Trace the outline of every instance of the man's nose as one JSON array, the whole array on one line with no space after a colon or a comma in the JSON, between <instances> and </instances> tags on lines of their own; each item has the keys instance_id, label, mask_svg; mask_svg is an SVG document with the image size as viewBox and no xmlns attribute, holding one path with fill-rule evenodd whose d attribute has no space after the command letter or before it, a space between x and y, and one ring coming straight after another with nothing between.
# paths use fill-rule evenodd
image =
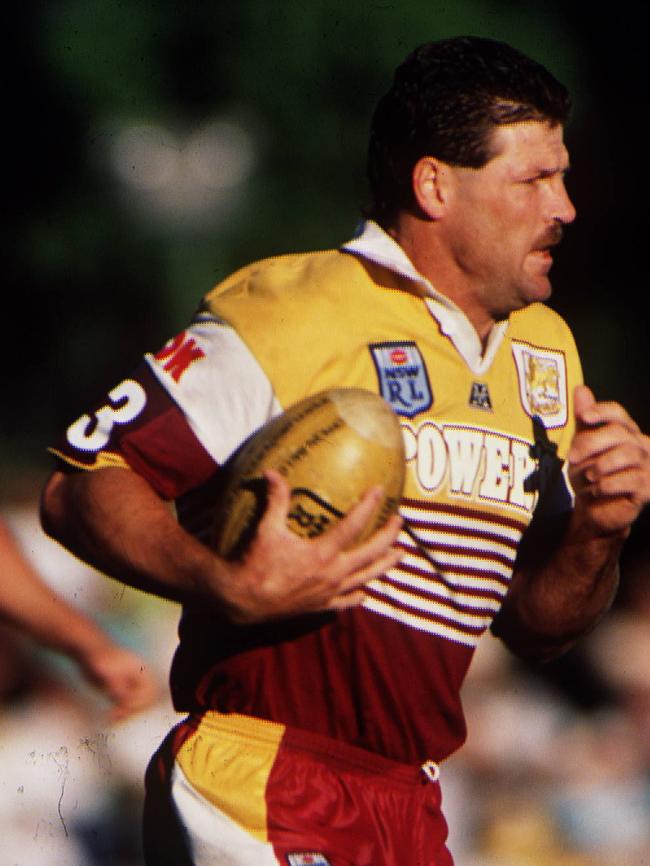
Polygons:
<instances>
[{"instance_id":1,"label":"man's nose","mask_svg":"<svg viewBox=\"0 0 650 866\"><path fill-rule=\"evenodd\" d=\"M563 181L561 181L557 191L554 209L554 220L563 224L570 224L576 219L576 210L569 196Z\"/></svg>"}]
</instances>

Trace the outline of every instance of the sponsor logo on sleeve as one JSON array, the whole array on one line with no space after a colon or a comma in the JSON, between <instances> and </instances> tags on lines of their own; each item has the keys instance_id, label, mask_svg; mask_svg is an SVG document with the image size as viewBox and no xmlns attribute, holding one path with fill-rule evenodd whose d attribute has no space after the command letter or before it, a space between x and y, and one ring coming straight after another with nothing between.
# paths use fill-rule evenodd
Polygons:
<instances>
[{"instance_id":1,"label":"sponsor logo on sleeve","mask_svg":"<svg viewBox=\"0 0 650 866\"><path fill-rule=\"evenodd\" d=\"M411 418L429 408L433 402L433 396L426 367L422 355L415 342L391 342L370 344L369 347L378 376L381 395L391 406L397 414Z\"/></svg>"},{"instance_id":2,"label":"sponsor logo on sleeve","mask_svg":"<svg viewBox=\"0 0 650 866\"><path fill-rule=\"evenodd\" d=\"M205 357L205 353L196 343L193 337L189 336L185 330L165 344L163 348L152 357L177 383L192 363Z\"/></svg>"},{"instance_id":3,"label":"sponsor logo on sleeve","mask_svg":"<svg viewBox=\"0 0 650 866\"><path fill-rule=\"evenodd\" d=\"M539 419L546 429L566 426L568 414L566 360L563 352L538 347L523 342L513 341L512 350L518 377L520 398L523 408L530 417Z\"/></svg>"}]
</instances>

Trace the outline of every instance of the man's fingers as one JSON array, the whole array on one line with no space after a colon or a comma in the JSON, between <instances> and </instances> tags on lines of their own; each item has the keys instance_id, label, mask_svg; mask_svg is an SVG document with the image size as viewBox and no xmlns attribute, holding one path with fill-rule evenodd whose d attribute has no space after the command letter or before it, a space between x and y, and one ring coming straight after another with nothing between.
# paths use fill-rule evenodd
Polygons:
<instances>
[{"instance_id":1,"label":"man's fingers","mask_svg":"<svg viewBox=\"0 0 650 866\"><path fill-rule=\"evenodd\" d=\"M367 598L365 591L363 589L338 596L331 601L328 609L337 611L349 609L360 605Z\"/></svg>"},{"instance_id":2,"label":"man's fingers","mask_svg":"<svg viewBox=\"0 0 650 866\"><path fill-rule=\"evenodd\" d=\"M278 472L272 469L268 469L263 473L267 483L267 504L265 513L262 522L272 523L276 527L285 525L291 499L291 491L288 483L284 477Z\"/></svg>"},{"instance_id":3,"label":"man's fingers","mask_svg":"<svg viewBox=\"0 0 650 866\"><path fill-rule=\"evenodd\" d=\"M644 480L647 485L647 478L638 470L636 471L626 471L607 476L599 480L590 486L593 495L601 497L620 497L624 496L629 497L636 498L638 492L643 486Z\"/></svg>"},{"instance_id":4,"label":"man's fingers","mask_svg":"<svg viewBox=\"0 0 650 866\"><path fill-rule=\"evenodd\" d=\"M348 592L355 588L363 586L370 581L382 576L389 570L397 565L403 556L403 551L396 548L392 548L381 556L374 559L363 567L354 571L343 580L341 582L341 587L343 592Z\"/></svg>"},{"instance_id":5,"label":"man's fingers","mask_svg":"<svg viewBox=\"0 0 650 866\"><path fill-rule=\"evenodd\" d=\"M643 449L645 437L619 423L607 423L601 426L584 429L576 434L570 448L567 456L570 464L579 464L592 459L609 450L630 445Z\"/></svg>"},{"instance_id":6,"label":"man's fingers","mask_svg":"<svg viewBox=\"0 0 650 866\"><path fill-rule=\"evenodd\" d=\"M341 521L324 533L317 541L326 553L332 555L351 546L371 520L378 508L384 493L382 487L374 487L366 493ZM284 527L291 502L291 490L285 478L277 471L269 469L263 473L268 485L268 498L266 511L262 523L275 528ZM391 528L393 523L389 521Z\"/></svg>"},{"instance_id":7,"label":"man's fingers","mask_svg":"<svg viewBox=\"0 0 650 866\"><path fill-rule=\"evenodd\" d=\"M382 487L372 487L362 498L347 514L342 520L323 535L320 540L324 547L333 550L344 550L352 545L366 527L376 511L384 494Z\"/></svg>"},{"instance_id":8,"label":"man's fingers","mask_svg":"<svg viewBox=\"0 0 650 866\"><path fill-rule=\"evenodd\" d=\"M577 480L574 489L577 494L587 494L593 498L604 498L627 497L644 502L648 500L650 479L647 472L638 466L623 469L606 475L590 479L586 473L583 477Z\"/></svg>"},{"instance_id":9,"label":"man's fingers","mask_svg":"<svg viewBox=\"0 0 650 866\"><path fill-rule=\"evenodd\" d=\"M365 586L371 581L381 576L398 564L404 552L392 547L385 555L373 561L371 565L354 572L341 581L339 591L332 599L329 605L329 609L340 609L354 606L363 602L367 596Z\"/></svg>"},{"instance_id":10,"label":"man's fingers","mask_svg":"<svg viewBox=\"0 0 650 866\"><path fill-rule=\"evenodd\" d=\"M584 468L584 475L588 482L595 482L610 475L617 474L629 470L642 469L647 461L647 453L634 441L608 450L601 454Z\"/></svg>"},{"instance_id":11,"label":"man's fingers","mask_svg":"<svg viewBox=\"0 0 650 866\"><path fill-rule=\"evenodd\" d=\"M621 404L614 402L600 402L585 412L583 416L586 422L590 425L609 424L619 424L632 433L638 433L640 429L637 424Z\"/></svg>"},{"instance_id":12,"label":"man's fingers","mask_svg":"<svg viewBox=\"0 0 650 866\"><path fill-rule=\"evenodd\" d=\"M343 570L337 579L337 591L333 597L332 602L336 602L342 595L346 597L351 593L361 591L368 582L380 577L399 563L405 553L402 549L392 546L396 536L399 532L402 519L395 516L396 520L391 519L391 525L385 527L362 546L341 555L341 563ZM378 538L381 532L383 537Z\"/></svg>"},{"instance_id":13,"label":"man's fingers","mask_svg":"<svg viewBox=\"0 0 650 866\"><path fill-rule=\"evenodd\" d=\"M348 551L346 555L346 560L349 570L357 571L372 563L377 559L393 551L398 553L399 558L404 552L393 550L393 545L396 541L402 526L402 518L398 515L392 515L385 525L361 545Z\"/></svg>"},{"instance_id":14,"label":"man's fingers","mask_svg":"<svg viewBox=\"0 0 650 866\"><path fill-rule=\"evenodd\" d=\"M619 424L631 432L635 433L639 432L639 427L622 405L612 401L597 402L592 391L585 385L576 387L574 394L574 410L578 431L588 428L611 423Z\"/></svg>"},{"instance_id":15,"label":"man's fingers","mask_svg":"<svg viewBox=\"0 0 650 866\"><path fill-rule=\"evenodd\" d=\"M590 388L585 385L579 385L574 390L574 412L576 419L576 423L577 429L582 429L583 426L590 423L585 417L596 404L594 395Z\"/></svg>"}]
</instances>

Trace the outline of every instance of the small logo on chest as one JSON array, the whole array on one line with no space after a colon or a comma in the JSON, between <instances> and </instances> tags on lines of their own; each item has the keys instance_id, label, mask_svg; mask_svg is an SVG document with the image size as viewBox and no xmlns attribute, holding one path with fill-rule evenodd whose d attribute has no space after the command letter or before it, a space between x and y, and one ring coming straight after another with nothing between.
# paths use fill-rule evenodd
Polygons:
<instances>
[{"instance_id":1,"label":"small logo on chest","mask_svg":"<svg viewBox=\"0 0 650 866\"><path fill-rule=\"evenodd\" d=\"M380 393L397 414L411 418L429 408L434 400L425 364L420 351L414 341L370 344L369 347L379 380Z\"/></svg>"},{"instance_id":2,"label":"small logo on chest","mask_svg":"<svg viewBox=\"0 0 650 866\"><path fill-rule=\"evenodd\" d=\"M493 410L489 392L487 384L483 383L473 382L469 399L469 405L476 408L489 411Z\"/></svg>"},{"instance_id":3,"label":"small logo on chest","mask_svg":"<svg viewBox=\"0 0 650 866\"><path fill-rule=\"evenodd\" d=\"M304 853L291 853L286 855L289 866L330 866L330 862L323 854L314 852Z\"/></svg>"}]
</instances>

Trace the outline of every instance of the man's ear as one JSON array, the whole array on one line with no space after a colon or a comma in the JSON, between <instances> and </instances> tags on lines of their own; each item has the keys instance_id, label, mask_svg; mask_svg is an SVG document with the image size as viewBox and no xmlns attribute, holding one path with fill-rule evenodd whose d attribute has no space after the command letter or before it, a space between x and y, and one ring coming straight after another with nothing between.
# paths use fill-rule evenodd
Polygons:
<instances>
[{"instance_id":1,"label":"man's ear","mask_svg":"<svg viewBox=\"0 0 650 866\"><path fill-rule=\"evenodd\" d=\"M438 219L443 216L449 199L451 178L449 166L440 160L430 156L425 156L420 158L414 166L412 174L412 181L414 198L422 212L431 219Z\"/></svg>"}]
</instances>

